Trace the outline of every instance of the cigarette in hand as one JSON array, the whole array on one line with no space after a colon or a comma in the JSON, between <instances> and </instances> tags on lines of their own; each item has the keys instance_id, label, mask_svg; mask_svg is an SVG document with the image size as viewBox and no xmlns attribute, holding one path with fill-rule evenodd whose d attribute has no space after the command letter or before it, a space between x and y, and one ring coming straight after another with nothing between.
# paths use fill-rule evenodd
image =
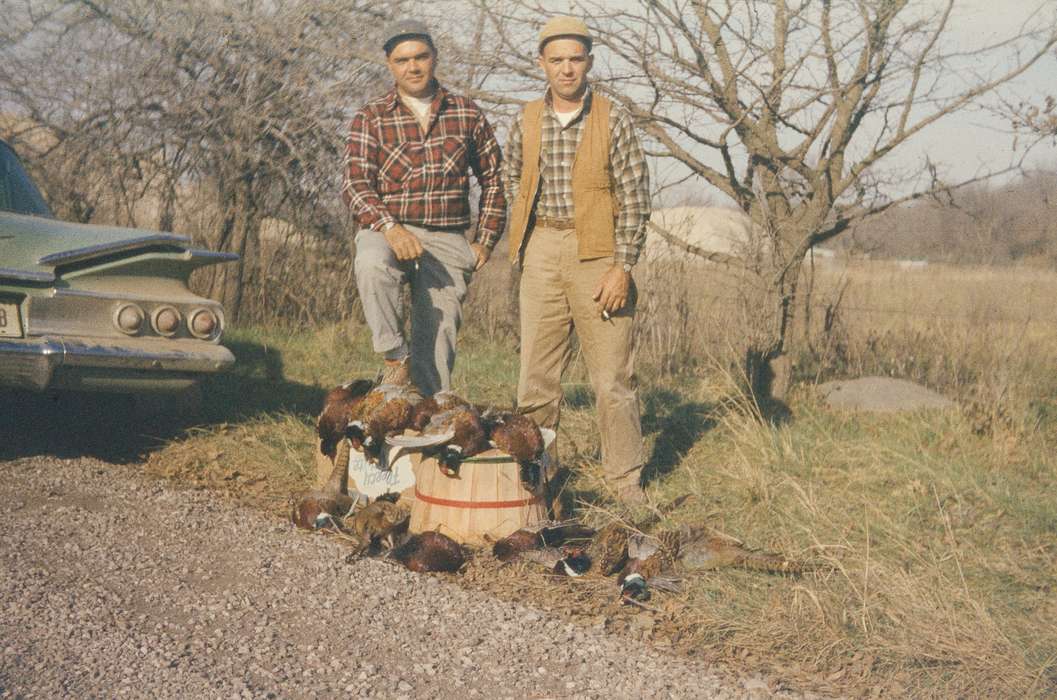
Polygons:
<instances>
[{"instance_id":1,"label":"cigarette in hand","mask_svg":"<svg viewBox=\"0 0 1057 700\"><path fill-rule=\"evenodd\" d=\"M420 267L419 265L419 261L416 257L416 259L414 259L414 269L416 273L419 272Z\"/></svg>"},{"instance_id":2,"label":"cigarette in hand","mask_svg":"<svg viewBox=\"0 0 1057 700\"><path fill-rule=\"evenodd\" d=\"M611 314L605 309L604 308L601 312L601 316L602 320L606 321L610 321L611 319Z\"/></svg>"}]
</instances>

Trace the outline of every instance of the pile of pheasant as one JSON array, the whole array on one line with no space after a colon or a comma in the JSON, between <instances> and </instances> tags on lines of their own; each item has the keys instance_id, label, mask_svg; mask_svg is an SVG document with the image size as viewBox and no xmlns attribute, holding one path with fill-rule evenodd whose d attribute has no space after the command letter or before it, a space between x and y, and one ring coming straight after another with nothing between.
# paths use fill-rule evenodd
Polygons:
<instances>
[{"instance_id":1,"label":"pile of pheasant","mask_svg":"<svg viewBox=\"0 0 1057 700\"><path fill-rule=\"evenodd\" d=\"M389 460L387 446L419 450L426 456L435 457L441 469L449 475L457 474L461 461L495 447L512 456L522 467L522 479L532 485L538 483L541 458L544 452L544 440L537 423L525 416L491 407L482 408L448 390L425 399L414 387L405 385L375 385L368 380L357 380L332 389L326 396L323 409L317 421L321 452L334 460L338 444L345 438L371 462L385 469ZM403 435L408 430L416 431L416 436Z\"/></svg>"},{"instance_id":2,"label":"pile of pheasant","mask_svg":"<svg viewBox=\"0 0 1057 700\"><path fill-rule=\"evenodd\" d=\"M426 399L407 386L379 385L361 379L330 390L317 423L321 449L335 464L325 487L295 496L290 517L299 528L338 534L354 548L350 556L381 555L414 571L458 572L474 552L439 532L408 533L410 506L393 493L369 501L361 494L349 492L349 451L356 448L381 468L386 468L386 445L413 448L432 455L445 473L457 473L461 461L496 446L520 462L522 479L536 486L545 445L536 423L515 413L478 407L448 391ZM555 576L614 575L623 600L634 603L648 600L652 590L679 590L679 572L732 566L773 573L800 574L810 566L775 554L750 550L731 538L687 527L647 533L652 519L632 526L616 520L597 530L575 520L543 523L519 530L493 543L491 555L502 562L520 560L537 563ZM668 505L668 510L681 504L685 497ZM409 428L420 435L404 436Z\"/></svg>"}]
</instances>

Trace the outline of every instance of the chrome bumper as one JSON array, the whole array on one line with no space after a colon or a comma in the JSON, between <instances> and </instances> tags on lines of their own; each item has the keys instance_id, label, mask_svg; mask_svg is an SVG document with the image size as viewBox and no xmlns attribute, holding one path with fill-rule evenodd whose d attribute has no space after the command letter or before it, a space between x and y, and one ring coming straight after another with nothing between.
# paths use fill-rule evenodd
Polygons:
<instances>
[{"instance_id":1,"label":"chrome bumper","mask_svg":"<svg viewBox=\"0 0 1057 700\"><path fill-rule=\"evenodd\" d=\"M44 390L57 384L99 390L130 390L169 389L192 383L198 375L214 373L228 369L234 362L234 355L223 346L193 340L123 339L82 339L43 337L44 338L0 339L0 386L38 390Z\"/></svg>"}]
</instances>

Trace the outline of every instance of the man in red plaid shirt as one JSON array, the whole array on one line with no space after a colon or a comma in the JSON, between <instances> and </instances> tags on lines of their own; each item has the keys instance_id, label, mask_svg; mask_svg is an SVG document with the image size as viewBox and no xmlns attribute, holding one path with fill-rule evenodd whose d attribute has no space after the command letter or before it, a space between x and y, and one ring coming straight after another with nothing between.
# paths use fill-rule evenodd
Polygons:
<instances>
[{"instance_id":1,"label":"man in red plaid shirt","mask_svg":"<svg viewBox=\"0 0 1057 700\"><path fill-rule=\"evenodd\" d=\"M359 293L373 338L373 350L384 355L383 383L413 383L427 396L450 386L462 305L472 273L486 263L505 226L506 204L503 192L501 152L492 129L479 108L468 98L447 92L434 78L437 53L427 27L419 22L405 19L386 31L383 47L396 85L391 92L363 106L351 121L346 150L343 195L361 227L356 237L355 271ZM470 243L469 173L472 169L481 189L477 227ZM411 344L404 338L401 308L401 285L411 282Z\"/></svg>"}]
</instances>

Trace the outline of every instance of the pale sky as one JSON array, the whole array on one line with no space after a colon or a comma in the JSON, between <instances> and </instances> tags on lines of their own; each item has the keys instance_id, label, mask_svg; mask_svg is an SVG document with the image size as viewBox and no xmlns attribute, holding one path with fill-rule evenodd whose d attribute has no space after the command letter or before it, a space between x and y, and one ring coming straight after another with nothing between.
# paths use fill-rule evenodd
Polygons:
<instances>
[{"instance_id":1,"label":"pale sky","mask_svg":"<svg viewBox=\"0 0 1057 700\"><path fill-rule=\"evenodd\" d=\"M999 167L1009 161L1013 140L1010 127L1005 121L987 113L969 112L951 118L924 131L916 143L910 144L909 149L917 158L927 152L933 160L947 164L954 173L971 174L983 167ZM957 14L952 25L949 40L961 48L980 46L1017 32L1022 23L1028 20L1035 8L1042 7L1042 18L1052 20L1057 10L1057 0L959 0ZM1010 101L1026 100L1041 104L1042 95L1057 93L1057 57L1052 53L1043 59L1001 93ZM1052 144L1041 144L1032 151L1030 161L1033 166L1057 170L1057 148ZM925 0L924 5L939 6L938 0Z\"/></svg>"}]
</instances>

